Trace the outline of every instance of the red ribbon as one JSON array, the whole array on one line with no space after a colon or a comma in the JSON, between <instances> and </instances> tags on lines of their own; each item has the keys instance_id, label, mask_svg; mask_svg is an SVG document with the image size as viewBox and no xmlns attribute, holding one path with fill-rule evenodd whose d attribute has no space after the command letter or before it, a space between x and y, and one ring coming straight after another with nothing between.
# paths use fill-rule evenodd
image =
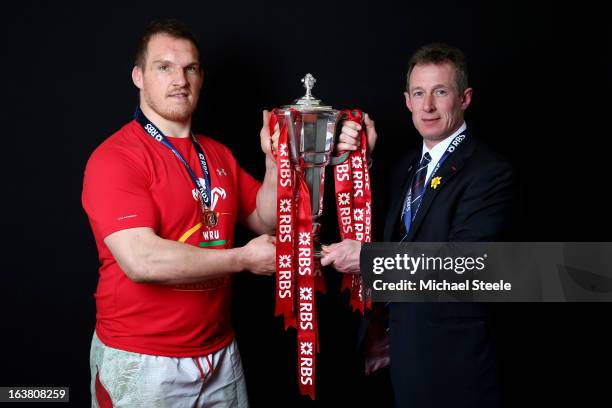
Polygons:
<instances>
[{"instance_id":1,"label":"red ribbon","mask_svg":"<svg viewBox=\"0 0 612 408\"><path fill-rule=\"evenodd\" d=\"M312 217L310 199L308 188L300 172L298 172L299 187L298 204L298 235L297 244L298 260L297 267L298 273L297 277L298 283L298 371L300 394L309 395L312 400L315 396L315 353L318 349L317 342L317 324L316 319L314 257L312 234Z\"/></svg>"},{"instance_id":2,"label":"red ribbon","mask_svg":"<svg viewBox=\"0 0 612 408\"><path fill-rule=\"evenodd\" d=\"M360 142L360 149L351 152L346 162L335 167L335 177L336 199L340 234L342 239L353 239L363 243L371 241L371 194L369 174L367 163L367 140L363 113L359 110L346 110L342 112L347 116L348 120L362 124L359 134ZM348 289L350 293L349 298L353 310L359 310L363 315L365 307L371 307L371 300L363 292L363 285L361 276L356 274L344 274L342 284L342 290Z\"/></svg>"},{"instance_id":3,"label":"red ribbon","mask_svg":"<svg viewBox=\"0 0 612 408\"><path fill-rule=\"evenodd\" d=\"M277 227L276 250L276 293L275 316L282 315L285 325L285 330L291 327L296 327L295 298L294 249L293 245L295 232L295 194L296 178L290 156L287 134L287 123L281 122L278 144L278 152L275 156L277 163ZM277 123L276 110L271 115L269 123L270 135L274 134L274 129Z\"/></svg>"},{"instance_id":4,"label":"red ribbon","mask_svg":"<svg viewBox=\"0 0 612 408\"><path fill-rule=\"evenodd\" d=\"M316 354L319 350L315 295L316 291L325 291L322 275L315 276L316 267L314 258L312 225L311 198L302 172L294 169L290 154L290 145L286 120L290 120L291 127L297 118L297 112L292 110L288 118L275 109L270 117L269 126L270 135L274 134L275 126L280 122L278 146L278 152L274 155L277 162L277 228L276 251L276 297L275 316L283 316L286 331L290 327L297 328L298 375L300 393L315 399L315 366ZM338 208L338 220L342 239L354 239L364 242L371 242L371 199L369 179L366 161L366 140L365 131L363 128L360 135L362 148L350 154L347 162L337 166L335 170L336 200ZM344 275L342 288L351 290L350 301L353 309L363 312L364 308L361 279L360 275ZM362 112L358 111L343 111L350 120L362 123ZM279 120L278 116L284 116L283 120Z\"/></svg>"},{"instance_id":5,"label":"red ribbon","mask_svg":"<svg viewBox=\"0 0 612 408\"><path fill-rule=\"evenodd\" d=\"M283 315L285 329L297 327L298 367L299 388L302 395L308 395L311 399L315 399L315 361L318 350L315 293L315 271L312 228L312 216L309 191L302 172L295 170L291 161L287 124L284 120L291 120L291 126L296 118L296 112L292 111L288 119L281 120L278 147L278 152L275 156L277 163L277 191L276 290L276 300L275 315ZM276 110L272 113L269 123L269 131L272 136L280 114Z\"/></svg>"}]
</instances>

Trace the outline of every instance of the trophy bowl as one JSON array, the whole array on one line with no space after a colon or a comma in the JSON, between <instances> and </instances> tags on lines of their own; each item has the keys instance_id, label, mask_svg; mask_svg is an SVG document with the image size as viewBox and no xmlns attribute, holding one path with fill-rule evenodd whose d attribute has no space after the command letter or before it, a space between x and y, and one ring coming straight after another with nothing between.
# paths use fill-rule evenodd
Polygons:
<instances>
[{"instance_id":1,"label":"trophy bowl","mask_svg":"<svg viewBox=\"0 0 612 408\"><path fill-rule=\"evenodd\" d=\"M293 105L286 105L273 111L280 126L286 126L289 144L290 157L295 170L302 173L309 190L312 214L313 238L315 257L322 257L319 237L321 225L319 221L323 213L323 200L325 176L325 168L330 165L336 165L345 162L349 155L348 151L336 157L332 156L333 151L339 135L340 125L347 117L343 112L321 104L321 101L312 96L312 89L316 80L310 73L301 79L307 92L302 98L295 100Z\"/></svg>"}]
</instances>

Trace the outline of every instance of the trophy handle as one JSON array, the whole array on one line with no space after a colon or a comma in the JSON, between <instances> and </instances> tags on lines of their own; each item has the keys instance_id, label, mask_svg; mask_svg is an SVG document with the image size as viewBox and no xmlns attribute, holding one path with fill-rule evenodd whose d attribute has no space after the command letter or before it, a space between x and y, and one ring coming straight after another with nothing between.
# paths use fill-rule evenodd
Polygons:
<instances>
[{"instance_id":1,"label":"trophy handle","mask_svg":"<svg viewBox=\"0 0 612 408\"><path fill-rule=\"evenodd\" d=\"M348 158L351 152L350 151L346 151L339 155L331 157L330 162L331 165L337 165L345 162ZM337 144L341 129L341 126L336 126L334 137L334 145ZM339 124L340 124L349 118L348 114L344 111L340 112Z\"/></svg>"},{"instance_id":2,"label":"trophy handle","mask_svg":"<svg viewBox=\"0 0 612 408\"><path fill-rule=\"evenodd\" d=\"M347 160L350 153L351 152L346 152L339 156L333 157L330 160L330 164L333 165L337 165L342 163L346 161Z\"/></svg>"}]
</instances>

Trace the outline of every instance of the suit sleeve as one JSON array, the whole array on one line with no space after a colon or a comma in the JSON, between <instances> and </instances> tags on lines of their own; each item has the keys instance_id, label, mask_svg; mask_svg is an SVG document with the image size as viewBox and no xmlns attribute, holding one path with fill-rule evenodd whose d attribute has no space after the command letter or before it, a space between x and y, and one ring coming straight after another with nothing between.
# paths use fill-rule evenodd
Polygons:
<instances>
[{"instance_id":1,"label":"suit sleeve","mask_svg":"<svg viewBox=\"0 0 612 408\"><path fill-rule=\"evenodd\" d=\"M516 181L512 167L504 162L498 162L481 172L471 181L457 207L449 235L449 241L462 241L466 242L479 241L506 241L512 239L512 232L516 203Z\"/></svg>"}]
</instances>

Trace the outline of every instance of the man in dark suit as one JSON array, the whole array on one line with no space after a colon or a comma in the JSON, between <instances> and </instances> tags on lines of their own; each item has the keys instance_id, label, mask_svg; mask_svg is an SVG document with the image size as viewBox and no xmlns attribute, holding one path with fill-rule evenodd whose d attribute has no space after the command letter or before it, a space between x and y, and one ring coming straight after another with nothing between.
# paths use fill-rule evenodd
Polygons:
<instances>
[{"instance_id":1,"label":"man in dark suit","mask_svg":"<svg viewBox=\"0 0 612 408\"><path fill-rule=\"evenodd\" d=\"M406 105L412 114L413 123L423 139L423 148L409 153L398 164L391 179L392 195L384 232L384 241L425 242L505 241L510 230L515 199L515 184L512 168L507 162L480 142L468 129L463 116L472 99L472 89L468 87L466 62L462 51L443 44L431 44L421 48L412 56L407 75ZM370 372L385 366L389 362L395 402L398 407L497 407L501 405L493 324L490 311L485 304L469 303L390 303L388 309L388 344L384 336L376 336L373 329L380 325L376 316L382 316L387 308L381 305L363 321L369 326L365 344L366 370ZM326 256L321 260L324 265L332 264L339 272L359 273L360 242L346 240L325 248ZM346 123L344 127L353 127L355 123ZM374 356L367 356L374 349Z\"/></svg>"}]
</instances>

